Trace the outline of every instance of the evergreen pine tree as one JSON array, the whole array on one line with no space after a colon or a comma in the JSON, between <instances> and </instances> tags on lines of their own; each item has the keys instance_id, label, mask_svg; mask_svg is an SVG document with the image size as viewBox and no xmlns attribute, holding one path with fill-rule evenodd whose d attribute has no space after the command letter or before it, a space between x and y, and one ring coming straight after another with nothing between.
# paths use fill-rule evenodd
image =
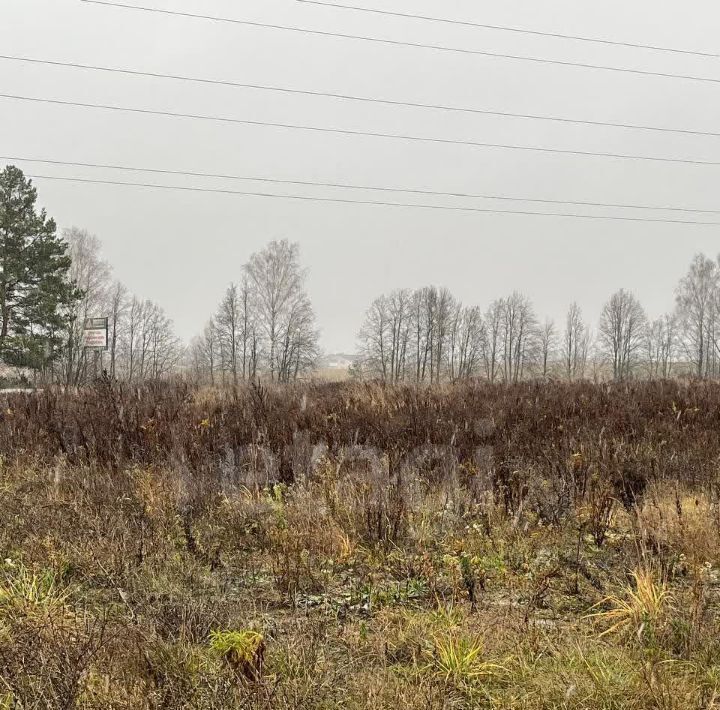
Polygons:
<instances>
[{"instance_id":1,"label":"evergreen pine tree","mask_svg":"<svg viewBox=\"0 0 720 710\"><path fill-rule=\"evenodd\" d=\"M44 209L37 211L37 191L18 167L8 166L0 173L0 360L10 364L39 369L49 363L61 347L63 332L67 325L69 306L81 295L68 277L71 260L67 252L67 244L57 236L55 222L48 218Z\"/></svg>"}]
</instances>

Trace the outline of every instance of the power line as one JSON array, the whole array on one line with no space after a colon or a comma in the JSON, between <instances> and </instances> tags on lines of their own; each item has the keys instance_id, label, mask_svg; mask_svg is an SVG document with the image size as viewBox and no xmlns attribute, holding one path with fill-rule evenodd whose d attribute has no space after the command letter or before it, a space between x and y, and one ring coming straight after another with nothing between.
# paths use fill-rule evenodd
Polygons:
<instances>
[{"instance_id":1,"label":"power line","mask_svg":"<svg viewBox=\"0 0 720 710\"><path fill-rule=\"evenodd\" d=\"M162 79L265 91L342 100L452 112L563 123L568 124L626 129L708 137L720 137L720 132L680 129L658 126L580 119L568 117L521 113L419 102L415 102L310 90L205 78L85 64L73 62L64 62L6 55L0 55L0 60L15 61L33 64L110 73L158 79Z\"/></svg>"},{"instance_id":2,"label":"power line","mask_svg":"<svg viewBox=\"0 0 720 710\"><path fill-rule=\"evenodd\" d=\"M297 0L302 3L324 7L388 16L440 23L475 28L494 30L513 33L584 42L629 48L640 49L711 58L720 58L720 54L695 50L688 50L657 45L635 43L576 35L570 35L552 32L534 30L510 26L481 23L454 19L429 16L363 7L319 0Z\"/></svg>"},{"instance_id":3,"label":"power line","mask_svg":"<svg viewBox=\"0 0 720 710\"><path fill-rule=\"evenodd\" d=\"M482 199L515 202L526 202L556 205L645 210L655 210L702 214L720 214L720 209L695 209L682 207L582 201L543 199L502 195L435 191L420 189L318 181L281 179L261 176L243 176L228 174L151 168L103 163L97 163L31 158L16 156L0 156L0 160L25 162L59 166L114 170L188 177L197 177L312 187L324 187L357 190L362 190L450 198Z\"/></svg>"},{"instance_id":4,"label":"power line","mask_svg":"<svg viewBox=\"0 0 720 710\"><path fill-rule=\"evenodd\" d=\"M85 3L146 12L246 26L299 33L317 36L338 38L401 47L407 47L527 62L539 64L580 68L638 75L712 83L720 83L720 78L715 78L692 75L677 74L612 66L509 54L423 43L419 43L368 36L310 29L291 26L230 18L149 7L132 5L104 0L80 0Z\"/></svg>"},{"instance_id":5,"label":"power line","mask_svg":"<svg viewBox=\"0 0 720 710\"><path fill-rule=\"evenodd\" d=\"M475 213L557 217L583 219L693 225L710 226L720 226L720 222L710 222L653 218L614 216L511 210L484 208L389 202L372 200L353 200L349 199L246 191L166 185L146 183L41 175L28 175L31 179L64 181L90 184L124 186L204 193L208 193L300 201L362 205Z\"/></svg>"},{"instance_id":6,"label":"power line","mask_svg":"<svg viewBox=\"0 0 720 710\"><path fill-rule=\"evenodd\" d=\"M5 94L0 94L0 98L29 102L149 115L245 125L256 126L358 137L368 137L447 145L455 145L481 148L509 150L589 157L599 157L616 159L710 166L720 166L720 162L695 159L652 156L552 148L511 144L501 144L464 140L356 130L273 122L196 114L181 113L120 106Z\"/></svg>"}]
</instances>

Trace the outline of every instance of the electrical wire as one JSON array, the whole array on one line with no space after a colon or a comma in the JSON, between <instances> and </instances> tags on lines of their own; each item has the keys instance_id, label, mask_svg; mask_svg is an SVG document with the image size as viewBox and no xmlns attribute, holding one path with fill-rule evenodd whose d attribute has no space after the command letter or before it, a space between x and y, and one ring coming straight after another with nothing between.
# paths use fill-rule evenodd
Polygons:
<instances>
[{"instance_id":1,"label":"electrical wire","mask_svg":"<svg viewBox=\"0 0 720 710\"><path fill-rule=\"evenodd\" d=\"M422 189L320 181L281 179L262 176L244 176L229 174L152 168L102 163L67 161L43 158L31 158L19 156L0 156L0 160L68 167L75 167L169 175L188 177L196 177L311 187L320 187L338 189L374 191L437 197L493 200L515 202L525 202L555 205L625 209L671 211L698 214L720 214L720 209L698 209L682 207L584 201L548 199L511 196L506 195L435 191Z\"/></svg>"},{"instance_id":2,"label":"electrical wire","mask_svg":"<svg viewBox=\"0 0 720 710\"><path fill-rule=\"evenodd\" d=\"M432 22L474 28L487 29L505 32L590 43L629 48L648 50L709 58L720 58L720 54L716 53L654 45L613 40L576 35L571 35L553 32L534 30L510 26L482 23L393 11L315 0L296 0L301 3L323 7L380 15Z\"/></svg>"},{"instance_id":3,"label":"electrical wire","mask_svg":"<svg viewBox=\"0 0 720 710\"><path fill-rule=\"evenodd\" d=\"M237 19L127 4L105 0L80 0L85 3L146 12L253 27L358 41L401 47L407 47L526 62L540 64L596 70L673 79L712 83L720 83L720 78L705 77L696 75L679 74L605 65L586 63L494 52L396 40L376 37L302 28L292 26Z\"/></svg>"},{"instance_id":4,"label":"electrical wire","mask_svg":"<svg viewBox=\"0 0 720 710\"><path fill-rule=\"evenodd\" d=\"M89 184L123 186L204 193L214 193L219 194L312 202L333 203L351 205L377 206L473 213L556 217L592 220L601 220L707 226L720 226L720 222L710 222L670 219L598 215L511 210L484 208L389 202L370 200L353 200L349 199L246 191L240 191L212 188L203 188L120 181L41 175L28 175L30 179L63 181Z\"/></svg>"},{"instance_id":5,"label":"electrical wire","mask_svg":"<svg viewBox=\"0 0 720 710\"><path fill-rule=\"evenodd\" d=\"M357 137L367 137L446 145L454 145L479 148L508 150L588 157L598 157L625 160L705 166L720 166L720 161L629 154L554 148L484 142L456 139L346 129L225 117L173 112L112 105L71 101L0 93L1 99L74 107L105 110L138 114L264 127Z\"/></svg>"},{"instance_id":6,"label":"electrical wire","mask_svg":"<svg viewBox=\"0 0 720 710\"><path fill-rule=\"evenodd\" d=\"M293 88L197 77L78 63L46 60L8 55L0 55L0 60L21 62L40 65L118 74L149 78L205 84L306 96L319 97L350 101L452 112L552 122L597 127L605 127L708 137L720 137L720 132L684 129L638 124L581 119L569 117L533 114L445 105L441 104L406 101Z\"/></svg>"}]
</instances>

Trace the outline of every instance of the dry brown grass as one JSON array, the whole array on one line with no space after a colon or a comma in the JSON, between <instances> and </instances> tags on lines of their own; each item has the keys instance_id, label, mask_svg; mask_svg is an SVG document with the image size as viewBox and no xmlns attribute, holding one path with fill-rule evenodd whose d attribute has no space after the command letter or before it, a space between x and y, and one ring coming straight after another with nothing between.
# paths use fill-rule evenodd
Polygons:
<instances>
[{"instance_id":1,"label":"dry brown grass","mask_svg":"<svg viewBox=\"0 0 720 710\"><path fill-rule=\"evenodd\" d=\"M0 485L0 708L363 708L680 709L720 707L720 554L716 387L653 384L624 387L528 385L515 388L447 387L425 391L353 385L243 391L236 396L167 387L109 393L114 404L101 410L102 391L15 399L0 423L0 441L6 444Z\"/></svg>"}]
</instances>

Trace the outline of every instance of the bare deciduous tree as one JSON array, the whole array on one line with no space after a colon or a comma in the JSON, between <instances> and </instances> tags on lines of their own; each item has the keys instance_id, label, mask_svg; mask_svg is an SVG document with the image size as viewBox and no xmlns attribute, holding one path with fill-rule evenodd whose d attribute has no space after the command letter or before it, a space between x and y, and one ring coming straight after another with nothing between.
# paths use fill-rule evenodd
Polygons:
<instances>
[{"instance_id":1,"label":"bare deciduous tree","mask_svg":"<svg viewBox=\"0 0 720 710\"><path fill-rule=\"evenodd\" d=\"M114 379L117 375L118 344L124 327L124 321L127 314L129 305L127 289L121 282L115 281L110 292L108 301L109 305L109 332L108 334L109 342L110 369L109 374Z\"/></svg>"},{"instance_id":2,"label":"bare deciduous tree","mask_svg":"<svg viewBox=\"0 0 720 710\"><path fill-rule=\"evenodd\" d=\"M398 290L374 300L368 311L359 335L363 357L362 368L368 374L388 382L400 382L411 379L417 382L438 382L445 377L456 378L461 371L463 378L477 359L478 341L471 331L481 325L478 313L472 313L458 304L448 290L434 287L427 287L414 291Z\"/></svg>"},{"instance_id":3,"label":"bare deciduous tree","mask_svg":"<svg viewBox=\"0 0 720 710\"><path fill-rule=\"evenodd\" d=\"M397 334L405 332L403 322L408 325L410 321L409 302L406 292L399 291L387 296L382 296L374 300L368 310L359 335L361 346L364 370L373 377L377 377L386 382L400 382L400 374L404 373L405 355L399 345L400 339Z\"/></svg>"},{"instance_id":4,"label":"bare deciduous tree","mask_svg":"<svg viewBox=\"0 0 720 710\"><path fill-rule=\"evenodd\" d=\"M212 321L212 333L207 327L203 335L193 341L191 360L196 371L208 368L208 361L212 361L210 379L214 384L214 371L219 371L224 385L228 374L234 387L241 380L254 379L264 371L273 380L287 382L314 368L319 356L319 334L316 328L314 311L305 289L305 273L300 266L298 245L281 241L271 243L263 251L253 255L244 267L241 282L229 286Z\"/></svg>"},{"instance_id":5,"label":"bare deciduous tree","mask_svg":"<svg viewBox=\"0 0 720 710\"><path fill-rule=\"evenodd\" d=\"M242 350L243 332L243 322L240 295L237 287L233 282L228 288L221 302L216 316L214 320L215 332L217 336L221 341L227 357L226 363L232 376L232 382L235 387L238 383L238 353Z\"/></svg>"},{"instance_id":6,"label":"bare deciduous tree","mask_svg":"<svg viewBox=\"0 0 720 710\"><path fill-rule=\"evenodd\" d=\"M493 302L489 307L485 316L485 336L483 352L483 359L486 378L493 384L497 379L500 365L501 349L501 331L504 314L504 301L501 299Z\"/></svg>"},{"instance_id":7,"label":"bare deciduous tree","mask_svg":"<svg viewBox=\"0 0 720 710\"><path fill-rule=\"evenodd\" d=\"M548 376L551 363L557 347L557 335L554 321L547 318L539 332L539 342L541 359L542 377L545 378Z\"/></svg>"},{"instance_id":8,"label":"bare deciduous tree","mask_svg":"<svg viewBox=\"0 0 720 710\"><path fill-rule=\"evenodd\" d=\"M206 325L201 335L194 338L190 345L188 363L196 383L207 383L214 387L219 345L218 344L218 335L214 319L210 319Z\"/></svg>"},{"instance_id":9,"label":"bare deciduous tree","mask_svg":"<svg viewBox=\"0 0 720 710\"><path fill-rule=\"evenodd\" d=\"M148 300L142 301L135 296L128 307L127 324L120 340L123 359L123 375L130 381L141 381L147 379L157 379L173 372L181 359L183 351L180 342L174 334L172 322L158 305Z\"/></svg>"},{"instance_id":10,"label":"bare deciduous tree","mask_svg":"<svg viewBox=\"0 0 720 710\"><path fill-rule=\"evenodd\" d=\"M282 382L289 382L297 379L302 374L314 368L319 356L318 341L318 334L315 328L315 317L309 298L305 293L301 293L291 302L291 307L281 320L280 338L277 350L277 379Z\"/></svg>"},{"instance_id":11,"label":"bare deciduous tree","mask_svg":"<svg viewBox=\"0 0 720 710\"><path fill-rule=\"evenodd\" d=\"M646 352L648 377L653 379L660 378L665 379L670 378L675 359L677 336L677 327L675 315L664 315L651 323L648 327L646 333Z\"/></svg>"},{"instance_id":12,"label":"bare deciduous tree","mask_svg":"<svg viewBox=\"0 0 720 710\"><path fill-rule=\"evenodd\" d=\"M392 293L387 300L388 324L390 331L390 359L389 363L390 373L390 380L394 382L404 381L408 357L407 353L410 336L411 308L411 294L406 290L397 290Z\"/></svg>"},{"instance_id":13,"label":"bare deciduous tree","mask_svg":"<svg viewBox=\"0 0 720 710\"><path fill-rule=\"evenodd\" d=\"M622 289L612 295L604 307L601 315L598 333L599 341L603 351L612 364L614 378L618 380L627 380L632 376L638 353L643 346L647 321L645 313L637 298L631 293Z\"/></svg>"},{"instance_id":14,"label":"bare deciduous tree","mask_svg":"<svg viewBox=\"0 0 720 710\"><path fill-rule=\"evenodd\" d=\"M313 366L318 352L318 336L314 323L314 314L305 290L305 273L299 265L299 245L283 241L272 241L264 250L253 255L244 268L248 283L254 295L257 311L257 321L263 332L267 351L267 362L270 379L286 380ZM255 339L252 346L256 354L258 343Z\"/></svg>"},{"instance_id":15,"label":"bare deciduous tree","mask_svg":"<svg viewBox=\"0 0 720 710\"><path fill-rule=\"evenodd\" d=\"M720 316L720 265L703 254L697 254L694 258L687 274L681 281L676 291L677 313L682 345L686 356L692 364L696 375L701 378L717 375L719 371L720 347L718 328L718 320Z\"/></svg>"},{"instance_id":16,"label":"bare deciduous tree","mask_svg":"<svg viewBox=\"0 0 720 710\"><path fill-rule=\"evenodd\" d=\"M463 307L460 303L456 304L452 325L449 353L449 376L451 380L458 380L467 379L476 375L481 361L485 333L481 310L477 307Z\"/></svg>"},{"instance_id":17,"label":"bare deciduous tree","mask_svg":"<svg viewBox=\"0 0 720 710\"><path fill-rule=\"evenodd\" d=\"M107 309L112 287L112 268L101 256L101 243L99 239L85 230L74 227L63 231L63 238L68 244L68 253L72 261L68 276L75 283L82 293L82 297L72 304L69 318L63 379L67 385L76 385L84 381L88 374L86 353L82 346L82 337L85 319L93 317L102 317Z\"/></svg>"},{"instance_id":18,"label":"bare deciduous tree","mask_svg":"<svg viewBox=\"0 0 720 710\"><path fill-rule=\"evenodd\" d=\"M569 308L566 319L566 325L564 333L562 353L565 375L570 382L584 377L587 363L590 340L590 334L589 329L583 320L582 311L575 301Z\"/></svg>"},{"instance_id":19,"label":"bare deciduous tree","mask_svg":"<svg viewBox=\"0 0 720 710\"><path fill-rule=\"evenodd\" d=\"M444 379L454 380L475 377L482 369L491 382L501 373L507 381L516 381L521 378L538 350L540 340L534 313L530 302L519 294L494 302L484 320L479 307L463 307L446 288L426 287L411 293L403 290L375 299L367 313L359 335L362 355L362 369L365 373L388 382L399 382L411 379L418 383L437 383Z\"/></svg>"},{"instance_id":20,"label":"bare deciduous tree","mask_svg":"<svg viewBox=\"0 0 720 710\"><path fill-rule=\"evenodd\" d=\"M502 301L501 339L503 347L503 378L505 382L517 383L524 376L526 368L536 351L538 330L536 317L531 303L528 298L518 292L514 293Z\"/></svg>"}]
</instances>

